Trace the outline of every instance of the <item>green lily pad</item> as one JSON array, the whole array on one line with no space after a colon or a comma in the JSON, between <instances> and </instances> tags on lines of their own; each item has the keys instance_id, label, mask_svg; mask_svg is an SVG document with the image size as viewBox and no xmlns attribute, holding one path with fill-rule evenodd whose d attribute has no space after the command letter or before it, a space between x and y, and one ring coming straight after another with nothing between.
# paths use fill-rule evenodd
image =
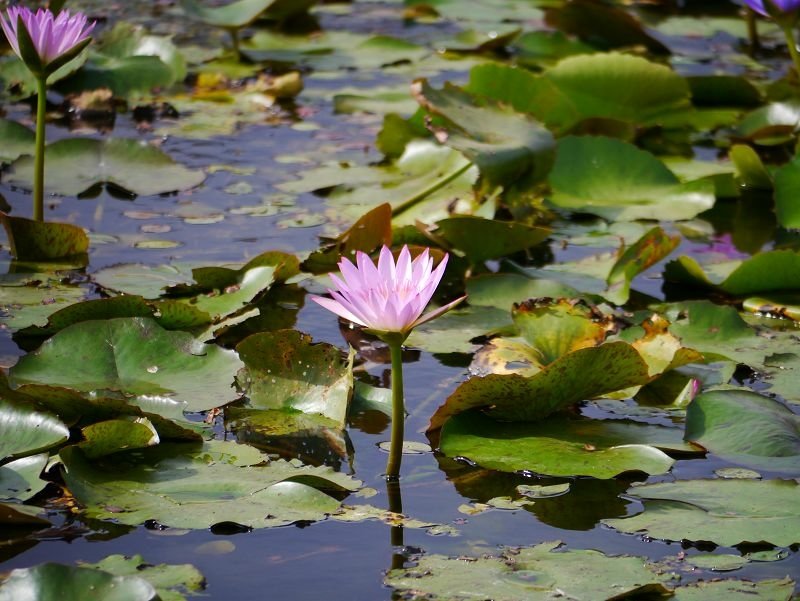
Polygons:
<instances>
[{"instance_id":1,"label":"green lily pad","mask_svg":"<svg viewBox=\"0 0 800 601\"><path fill-rule=\"evenodd\" d=\"M766 146L780 145L790 141L794 138L794 132L800 122L800 105L793 102L776 102L756 109L745 115L736 129L737 135L759 145Z\"/></svg>"},{"instance_id":2,"label":"green lily pad","mask_svg":"<svg viewBox=\"0 0 800 601\"><path fill-rule=\"evenodd\" d=\"M61 421L49 414L38 411L31 407L4 398L0 400L0 463L9 459L29 456L54 447L66 441L69 436L69 430Z\"/></svg>"},{"instance_id":3,"label":"green lily pad","mask_svg":"<svg viewBox=\"0 0 800 601\"><path fill-rule=\"evenodd\" d=\"M486 556L466 561L462 558L452 559L438 555L421 555L414 567L393 569L387 575L384 583L399 592L435 601L479 601L491 598L495 601L544 600L559 596L578 599L609 599L651 594L658 595L667 591L656 575L647 569L642 558L627 556L610 557L593 550L571 550L554 552L561 544L557 542L547 542L536 546L506 552L498 557Z\"/></svg>"},{"instance_id":4,"label":"green lily pad","mask_svg":"<svg viewBox=\"0 0 800 601\"><path fill-rule=\"evenodd\" d=\"M730 160L736 167L737 174L741 184L749 188L768 190L772 190L774 185L773 181L773 177L764 165L760 157L752 147L742 144L737 144L730 149L729 156ZM791 188L791 174L793 170L788 169L785 183ZM789 205L785 205L787 209Z\"/></svg>"},{"instance_id":5,"label":"green lily pad","mask_svg":"<svg viewBox=\"0 0 800 601\"><path fill-rule=\"evenodd\" d=\"M160 439L155 429L148 419L143 417L137 418L132 417L128 419L115 419L92 424L82 429L83 440L77 445L88 459L92 459L131 449L145 448L159 443Z\"/></svg>"},{"instance_id":6,"label":"green lily pad","mask_svg":"<svg viewBox=\"0 0 800 601\"><path fill-rule=\"evenodd\" d=\"M560 140L555 164L549 178L553 191L550 201L561 208L598 215L610 220L631 220L652 218L655 213L663 219L676 220L690 219L713 206L715 199L713 182L704 179L683 183L653 155L625 142L609 138L571 136Z\"/></svg>"},{"instance_id":7,"label":"green lily pad","mask_svg":"<svg viewBox=\"0 0 800 601\"><path fill-rule=\"evenodd\" d=\"M35 140L35 134L32 130L17 122L4 119L0 119L0 137L4 142L0 154L0 162L11 162L23 155L32 155L34 152Z\"/></svg>"},{"instance_id":8,"label":"green lily pad","mask_svg":"<svg viewBox=\"0 0 800 601\"><path fill-rule=\"evenodd\" d=\"M158 598L156 590L149 582L139 576L115 576L109 573L89 568L75 567L52 563L46 563L33 568L12 570L8 577L0 586L0 601L12 601L22 599L36 599L40 601L76 601L80 600L93 601L152 601Z\"/></svg>"},{"instance_id":9,"label":"green lily pad","mask_svg":"<svg viewBox=\"0 0 800 601\"><path fill-rule=\"evenodd\" d=\"M484 274L469 278L466 282L466 291L470 305L475 306L495 307L504 310L510 311L513 305L530 299L543 297L560 298L577 297L576 291L570 287L551 280L530 278L523 274L507 273Z\"/></svg>"},{"instance_id":10,"label":"green lily pad","mask_svg":"<svg viewBox=\"0 0 800 601\"><path fill-rule=\"evenodd\" d=\"M506 375L492 374L482 377L473 377L459 386L433 415L429 429L439 428L452 416L471 408L489 407L491 415L501 419L516 421L535 421L582 401L598 397L610 392L644 384L649 378L647 365L638 352L625 342L613 342L596 347L582 348L561 357L530 377L513 374Z\"/></svg>"},{"instance_id":11,"label":"green lily pad","mask_svg":"<svg viewBox=\"0 0 800 601\"><path fill-rule=\"evenodd\" d=\"M797 202L798 194L800 194L800 162L795 160L777 170L775 174L775 210L779 224L784 227L796 229L800 228L800 207Z\"/></svg>"},{"instance_id":12,"label":"green lily pad","mask_svg":"<svg viewBox=\"0 0 800 601\"><path fill-rule=\"evenodd\" d=\"M717 480L690 480L633 486L626 494L644 501L645 508L642 513L628 518L604 520L604 524L623 532L642 534L655 538L669 540L709 541L724 546L733 546L745 543L767 543L784 547L800 542L800 518L796 510L800 501L800 484L794 480L766 480L721 479Z\"/></svg>"},{"instance_id":13,"label":"green lily pad","mask_svg":"<svg viewBox=\"0 0 800 601\"><path fill-rule=\"evenodd\" d=\"M488 187L513 185L518 178L529 177L535 181L543 178L551 166L554 141L552 134L528 116L485 101L480 102L470 94L455 86L448 84L441 90L434 89L424 80L418 80L412 87L413 94L427 112L442 119L443 137L445 144L461 152L477 165Z\"/></svg>"},{"instance_id":14,"label":"green lily pad","mask_svg":"<svg viewBox=\"0 0 800 601\"><path fill-rule=\"evenodd\" d=\"M413 330L406 342L406 346L424 349L429 352L445 354L452 353L472 353L479 347L471 340L484 335L488 335L502 331L512 325L511 318L508 311L485 307L483 308L469 308L453 310L434 320L421 325Z\"/></svg>"},{"instance_id":15,"label":"green lily pad","mask_svg":"<svg viewBox=\"0 0 800 601\"><path fill-rule=\"evenodd\" d=\"M237 383L244 392L253 408L268 409L289 408L308 413L319 413L344 427L345 420L353 386L352 366L353 354L345 363L341 358L339 349L331 345L322 343L312 344L310 336L294 331L265 332L249 336L237 346L237 350L246 367L237 375Z\"/></svg>"},{"instance_id":16,"label":"green lily pad","mask_svg":"<svg viewBox=\"0 0 800 601\"><path fill-rule=\"evenodd\" d=\"M77 447L63 448L60 455L65 467L65 480L69 489L83 506L88 517L113 520L127 525L138 525L150 520L175 528L204 529L222 522L231 522L252 528L282 526L296 521L321 520L339 508L340 502L319 489L354 491L359 487L358 482L329 468L318 468L282 461L271 461L251 447L230 442L217 442L198 445L166 443L126 455L124 464L111 459L91 463Z\"/></svg>"},{"instance_id":17,"label":"green lily pad","mask_svg":"<svg viewBox=\"0 0 800 601\"><path fill-rule=\"evenodd\" d=\"M202 171L189 169L177 163L156 147L131 139L113 139L99 140L84 138L68 138L48 144L46 152L47 176L44 183L48 192L69 196L81 194L96 184L107 183L117 186L137 195L154 195L197 187L204 181L205 175ZM10 172L4 177L5 181L14 185L26 187L33 181L34 162L32 157L24 156L13 163Z\"/></svg>"},{"instance_id":18,"label":"green lily pad","mask_svg":"<svg viewBox=\"0 0 800 601\"><path fill-rule=\"evenodd\" d=\"M772 292L792 291L800 289L800 253L789 250L775 250L761 253L742 261L731 261L702 267L693 257L683 256L668 263L664 272L664 278L669 281L715 289L734 296L756 295Z\"/></svg>"},{"instance_id":19,"label":"green lily pad","mask_svg":"<svg viewBox=\"0 0 800 601\"><path fill-rule=\"evenodd\" d=\"M436 222L436 234L458 250L462 251L473 262L480 263L490 259L500 258L531 247L543 242L551 234L548 228L532 226L512 221L508 222L471 216L457 216Z\"/></svg>"},{"instance_id":20,"label":"green lily pad","mask_svg":"<svg viewBox=\"0 0 800 601\"><path fill-rule=\"evenodd\" d=\"M26 501L42 490L48 484L39 477L47 465L49 458L48 452L15 460L0 466L0 499L15 499L19 501Z\"/></svg>"},{"instance_id":21,"label":"green lily pad","mask_svg":"<svg viewBox=\"0 0 800 601\"><path fill-rule=\"evenodd\" d=\"M237 29L249 24L261 16L283 19L292 15L305 12L316 3L316 0L238 0L223 6L205 6L195 0L181 0L182 7L187 15L213 26L231 29Z\"/></svg>"},{"instance_id":22,"label":"green lily pad","mask_svg":"<svg viewBox=\"0 0 800 601\"><path fill-rule=\"evenodd\" d=\"M703 393L693 400L687 408L685 439L701 445L713 453L731 462L760 470L770 470L793 476L800 475L800 418L779 402L751 391L750 390L716 390Z\"/></svg>"},{"instance_id":23,"label":"green lily pad","mask_svg":"<svg viewBox=\"0 0 800 601\"><path fill-rule=\"evenodd\" d=\"M508 472L529 472L554 476L589 476L607 480L627 471L640 471L650 474L666 473L675 461L657 447L663 446L669 449L685 449L679 429L613 421L589 420L573 420L560 417L552 417L535 424L512 424L497 422L480 414L471 413L459 415L448 420L441 431L440 450L450 457L465 457L483 467Z\"/></svg>"},{"instance_id":24,"label":"green lily pad","mask_svg":"<svg viewBox=\"0 0 800 601\"><path fill-rule=\"evenodd\" d=\"M161 601L182 601L186 599L184 593L192 594L200 591L204 588L205 580L197 568L190 564L162 564L154 565L144 561L141 555L128 556L118 555L111 555L94 564L86 563L81 563L81 567L93 569L123 577L136 576L149 582L156 590Z\"/></svg>"},{"instance_id":25,"label":"green lily pad","mask_svg":"<svg viewBox=\"0 0 800 601\"><path fill-rule=\"evenodd\" d=\"M792 598L795 582L787 577L782 579L774 579L757 581L741 580L727 580L703 582L699 582L675 588L672 598L677 601L788 601Z\"/></svg>"},{"instance_id":26,"label":"green lily pad","mask_svg":"<svg viewBox=\"0 0 800 601\"><path fill-rule=\"evenodd\" d=\"M186 411L201 411L224 405L238 397L232 386L234 374L243 365L234 352L200 343L187 333L166 331L149 318L120 318L111 320L81 322L65 328L48 340L36 351L22 358L10 371L10 382L16 387L25 384L44 384L67 387L86 392L118 391L130 395L149 395L164 396L187 403Z\"/></svg>"}]
</instances>

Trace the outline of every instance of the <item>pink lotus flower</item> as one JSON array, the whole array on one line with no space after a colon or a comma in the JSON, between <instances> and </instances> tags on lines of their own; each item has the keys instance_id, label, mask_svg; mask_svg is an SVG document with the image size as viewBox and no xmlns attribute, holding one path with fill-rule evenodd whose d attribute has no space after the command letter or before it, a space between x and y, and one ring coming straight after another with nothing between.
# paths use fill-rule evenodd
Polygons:
<instances>
[{"instance_id":1,"label":"pink lotus flower","mask_svg":"<svg viewBox=\"0 0 800 601\"><path fill-rule=\"evenodd\" d=\"M40 9L35 12L25 7L9 7L5 18L0 12L0 24L13 50L33 72L56 70L47 68L60 58L65 57L69 60L78 54L90 40L90 35L96 23L88 23L87 17L81 13L71 15L67 10L61 11L56 17L50 10ZM20 30L20 26L25 28L33 50L38 57L38 64L31 64L34 58L26 53L26 41L22 38L25 34ZM60 66L67 61L58 61Z\"/></svg>"},{"instance_id":2,"label":"pink lotus flower","mask_svg":"<svg viewBox=\"0 0 800 601\"><path fill-rule=\"evenodd\" d=\"M356 266L345 257L338 263L343 279L331 274L336 289L329 289L332 299L311 295L312 300L343 318L372 330L378 333L400 333L404 339L413 328L446 312L465 298L461 298L432 312L422 315L442 277L448 260L447 255L434 270L433 261L427 249L413 260L407 246L403 246L396 264L389 247L383 246L376 266L367 254L359 251L356 255Z\"/></svg>"}]
</instances>

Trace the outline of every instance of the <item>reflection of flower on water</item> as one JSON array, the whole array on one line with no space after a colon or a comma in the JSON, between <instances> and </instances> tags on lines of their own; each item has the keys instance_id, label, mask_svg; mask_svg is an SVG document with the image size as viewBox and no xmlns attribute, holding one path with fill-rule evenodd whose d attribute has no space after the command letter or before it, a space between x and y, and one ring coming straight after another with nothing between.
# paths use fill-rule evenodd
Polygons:
<instances>
[{"instance_id":1,"label":"reflection of flower on water","mask_svg":"<svg viewBox=\"0 0 800 601\"><path fill-rule=\"evenodd\" d=\"M697 252L704 254L718 254L730 259L741 259L748 258L749 254L741 251L737 249L733 241L730 232L725 234L717 235L711 238L711 243L709 247L699 248Z\"/></svg>"}]
</instances>

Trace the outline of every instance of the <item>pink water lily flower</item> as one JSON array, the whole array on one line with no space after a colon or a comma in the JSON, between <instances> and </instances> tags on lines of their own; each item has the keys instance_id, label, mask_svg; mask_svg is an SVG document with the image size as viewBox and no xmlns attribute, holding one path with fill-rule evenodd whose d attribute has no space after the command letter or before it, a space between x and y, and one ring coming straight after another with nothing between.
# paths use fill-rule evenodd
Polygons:
<instances>
[{"instance_id":1,"label":"pink water lily flower","mask_svg":"<svg viewBox=\"0 0 800 601\"><path fill-rule=\"evenodd\" d=\"M56 17L50 10L40 9L35 12L26 7L8 7L6 17L0 12L0 24L14 52L22 59L27 62L20 45L20 33L18 29L20 21L27 31L42 65L46 66L88 40L96 23L89 23L86 16L80 13L71 16L68 10L61 11Z\"/></svg>"},{"instance_id":2,"label":"pink water lily flower","mask_svg":"<svg viewBox=\"0 0 800 601\"><path fill-rule=\"evenodd\" d=\"M310 296L314 301L343 318L379 333L400 333L404 338L415 327L442 314L463 300L463 297L434 311L422 315L443 275L448 259L447 254L437 267L433 269L434 262L427 248L413 260L407 246L402 248L396 263L389 248L383 246L376 266L364 252L356 252L356 265L344 257L339 263L342 279L331 274L335 289L329 289L332 298Z\"/></svg>"},{"instance_id":3,"label":"pink water lily flower","mask_svg":"<svg viewBox=\"0 0 800 601\"><path fill-rule=\"evenodd\" d=\"M800 0L745 0L746 4L755 11L765 16L770 16L767 3L772 6L768 7L783 13L791 13L800 9Z\"/></svg>"}]
</instances>

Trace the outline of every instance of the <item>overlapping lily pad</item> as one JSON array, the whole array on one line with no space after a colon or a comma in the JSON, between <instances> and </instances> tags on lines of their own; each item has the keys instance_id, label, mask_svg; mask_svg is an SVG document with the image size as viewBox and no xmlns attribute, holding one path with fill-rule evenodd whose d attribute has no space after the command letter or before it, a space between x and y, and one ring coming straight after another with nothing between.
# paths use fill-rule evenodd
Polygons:
<instances>
[{"instance_id":1,"label":"overlapping lily pad","mask_svg":"<svg viewBox=\"0 0 800 601\"><path fill-rule=\"evenodd\" d=\"M48 144L46 155L48 174L45 184L49 192L65 195L79 195L97 184L108 183L138 195L154 195L192 188L202 183L206 174L180 165L156 147L131 139L115 139L99 140L83 138L69 138ZM33 157L24 156L13 163L11 172L3 179L15 185L26 187L33 181Z\"/></svg>"},{"instance_id":2,"label":"overlapping lily pad","mask_svg":"<svg viewBox=\"0 0 800 601\"><path fill-rule=\"evenodd\" d=\"M33 455L56 446L66 441L69 435L69 431L63 423L52 415L37 410L30 406L7 399L7 394L0 402L0 462L10 459Z\"/></svg>"},{"instance_id":3,"label":"overlapping lily pad","mask_svg":"<svg viewBox=\"0 0 800 601\"><path fill-rule=\"evenodd\" d=\"M329 468L314 468L283 461L270 461L251 446L217 442L202 445L164 444L128 456L125 464L112 460L92 462L76 447L65 447L60 455L65 467L64 477L70 490L84 507L87 516L136 526L150 520L169 527L204 529L223 522L232 522L248 528L261 528L279 526L302 520L309 521L321 520L340 507L340 501L318 489L353 491L359 487L358 482Z\"/></svg>"},{"instance_id":4,"label":"overlapping lily pad","mask_svg":"<svg viewBox=\"0 0 800 601\"><path fill-rule=\"evenodd\" d=\"M644 501L645 511L629 518L605 520L605 524L623 532L642 534L655 538L670 540L708 541L725 546L734 546L743 543L767 543L784 547L797 543L800 538L800 519L796 511L800 498L800 484L794 480L768 480L721 479L717 480L690 480L643 485L629 489L628 494Z\"/></svg>"}]
</instances>

